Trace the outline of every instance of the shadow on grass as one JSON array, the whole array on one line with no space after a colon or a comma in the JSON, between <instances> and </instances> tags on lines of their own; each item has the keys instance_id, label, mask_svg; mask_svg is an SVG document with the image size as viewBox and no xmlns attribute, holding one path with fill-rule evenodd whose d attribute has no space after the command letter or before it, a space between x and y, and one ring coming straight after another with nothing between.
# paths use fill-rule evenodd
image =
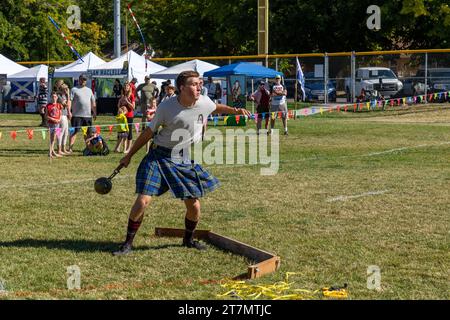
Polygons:
<instances>
[{"instance_id":1,"label":"shadow on grass","mask_svg":"<svg viewBox=\"0 0 450 320\"><path fill-rule=\"evenodd\" d=\"M13 126L6 124L2 124L4 125L0 125L0 129L5 129L5 128L9 130L9 129L13 130L15 129L22 130L24 128L31 128L37 130L41 130L42 132L43 127L36 126L30 125L21 125Z\"/></svg>"},{"instance_id":2,"label":"shadow on grass","mask_svg":"<svg viewBox=\"0 0 450 320\"><path fill-rule=\"evenodd\" d=\"M49 149L4 149L0 148L0 158L16 157L21 156L26 157L47 156L49 152ZM75 151L72 154L64 156L63 158L74 158L81 157L83 156L82 152Z\"/></svg>"},{"instance_id":3,"label":"shadow on grass","mask_svg":"<svg viewBox=\"0 0 450 320\"><path fill-rule=\"evenodd\" d=\"M68 250L78 252L111 252L117 250L121 243L100 241L78 240L48 240L26 239L18 240L6 242L0 241L0 247L7 248L43 248L61 250ZM181 243L179 244L170 244L154 246L139 246L133 247L133 251L155 250L159 250L182 247Z\"/></svg>"},{"instance_id":4,"label":"shadow on grass","mask_svg":"<svg viewBox=\"0 0 450 320\"><path fill-rule=\"evenodd\" d=\"M0 149L0 157L10 157L20 155L46 155L49 153L49 149Z\"/></svg>"}]
</instances>

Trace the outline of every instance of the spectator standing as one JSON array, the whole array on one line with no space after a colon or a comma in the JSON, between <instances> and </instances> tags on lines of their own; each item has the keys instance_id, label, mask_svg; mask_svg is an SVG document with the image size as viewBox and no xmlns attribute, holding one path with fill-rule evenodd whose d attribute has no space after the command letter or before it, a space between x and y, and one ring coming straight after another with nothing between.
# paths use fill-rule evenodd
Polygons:
<instances>
[{"instance_id":1,"label":"spectator standing","mask_svg":"<svg viewBox=\"0 0 450 320\"><path fill-rule=\"evenodd\" d=\"M201 95L206 96L208 96L208 90L205 86L204 88L204 83L203 79L200 78L200 83Z\"/></svg>"},{"instance_id":2,"label":"spectator standing","mask_svg":"<svg viewBox=\"0 0 450 320\"><path fill-rule=\"evenodd\" d=\"M157 82L156 81L152 81L152 85L153 83L155 87L154 97L157 99L159 99L160 91L157 85Z\"/></svg>"},{"instance_id":3,"label":"spectator standing","mask_svg":"<svg viewBox=\"0 0 450 320\"><path fill-rule=\"evenodd\" d=\"M46 123L47 123L49 130L49 137L50 141L49 148L49 156L52 160L55 157L62 157L62 155L55 153L54 148L56 137L56 130L60 127L61 115L62 105L58 103L58 96L56 92L53 92L51 98L52 102L47 104L45 110Z\"/></svg>"},{"instance_id":4,"label":"spectator standing","mask_svg":"<svg viewBox=\"0 0 450 320\"><path fill-rule=\"evenodd\" d=\"M132 94L135 100L136 100L137 96L136 88L137 78L133 78L129 84L130 84L130 89L131 87Z\"/></svg>"},{"instance_id":5,"label":"spectator standing","mask_svg":"<svg viewBox=\"0 0 450 320\"><path fill-rule=\"evenodd\" d=\"M156 98L152 98L152 99L149 106L147 108L146 113L145 126L143 126L143 129L150 125L150 124L154 117L157 110L157 103ZM146 151L148 154L150 146L150 141L148 141L146 147Z\"/></svg>"},{"instance_id":6,"label":"spectator standing","mask_svg":"<svg viewBox=\"0 0 450 320\"><path fill-rule=\"evenodd\" d=\"M222 95L222 89L220 83L216 83L216 91L215 89L216 95L215 93L217 102L221 103Z\"/></svg>"},{"instance_id":7,"label":"spectator standing","mask_svg":"<svg viewBox=\"0 0 450 320\"><path fill-rule=\"evenodd\" d=\"M69 134L69 121L71 118L71 109L70 92L69 88L66 84L62 83L57 92L58 94L58 103L60 103L62 107L61 114L61 123L60 121L61 135L57 136L58 140L58 154L63 155L71 154L67 147L67 142Z\"/></svg>"},{"instance_id":8,"label":"spectator standing","mask_svg":"<svg viewBox=\"0 0 450 320\"><path fill-rule=\"evenodd\" d=\"M161 101L159 102L161 103L173 97L176 97L175 88L175 86L171 85L169 85L165 87L166 92Z\"/></svg>"},{"instance_id":9,"label":"spectator standing","mask_svg":"<svg viewBox=\"0 0 450 320\"><path fill-rule=\"evenodd\" d=\"M92 120L96 120L97 113L96 108L96 104L94 95L91 89L86 86L87 79L84 75L80 75L79 78L78 86L72 89L71 96L72 101L71 106L72 115L71 124L74 130L70 137L70 141L69 152L73 152L73 147L75 143L77 133L80 131L81 127L92 127Z\"/></svg>"},{"instance_id":10,"label":"spectator standing","mask_svg":"<svg viewBox=\"0 0 450 320\"><path fill-rule=\"evenodd\" d=\"M6 113L10 112L11 106L11 85L8 81L3 87L3 92L2 90L3 96L4 112Z\"/></svg>"},{"instance_id":11,"label":"spectator standing","mask_svg":"<svg viewBox=\"0 0 450 320\"><path fill-rule=\"evenodd\" d=\"M140 111L142 115L142 122L146 122L146 111L148 107L149 107L154 96L155 90L156 88L153 83L150 82L150 78L149 76L145 76L144 83L140 84L137 88L136 91L139 96L139 92L140 93L139 102L140 107Z\"/></svg>"},{"instance_id":12,"label":"spectator standing","mask_svg":"<svg viewBox=\"0 0 450 320\"><path fill-rule=\"evenodd\" d=\"M117 128L118 132L117 139L117 143L114 152L121 152L120 148L122 144L124 145L123 152L127 151L126 150L126 143L128 136L129 129L128 122L126 117L127 109L124 105L118 109L118 113L116 117L116 120L118 124Z\"/></svg>"},{"instance_id":13,"label":"spectator standing","mask_svg":"<svg viewBox=\"0 0 450 320\"><path fill-rule=\"evenodd\" d=\"M217 99L216 90L216 84L213 82L212 77L208 77L208 82L205 86L205 87L207 90L207 94L210 99L214 101Z\"/></svg>"},{"instance_id":14,"label":"spectator standing","mask_svg":"<svg viewBox=\"0 0 450 320\"><path fill-rule=\"evenodd\" d=\"M41 122L40 126L44 127L47 126L46 121L46 107L48 103L48 95L49 93L45 78L40 78L39 83L38 93L37 100L38 110L40 114L41 118Z\"/></svg>"},{"instance_id":15,"label":"spectator standing","mask_svg":"<svg viewBox=\"0 0 450 320\"><path fill-rule=\"evenodd\" d=\"M259 88L252 94L251 99L255 101L257 106L256 110L257 112L257 132L258 136L261 128L263 118L265 121L265 129L268 130L269 116L270 94L270 92L266 89L264 80L259 83Z\"/></svg>"},{"instance_id":16,"label":"spectator standing","mask_svg":"<svg viewBox=\"0 0 450 320\"><path fill-rule=\"evenodd\" d=\"M118 108L124 107L128 109L126 115L127 121L129 128L127 140L125 144L125 153L127 153L131 147L133 136L133 125L134 119L135 101L135 97L132 93L131 85L127 82L125 82L122 92L122 95L120 99L118 104Z\"/></svg>"},{"instance_id":17,"label":"spectator standing","mask_svg":"<svg viewBox=\"0 0 450 320\"><path fill-rule=\"evenodd\" d=\"M280 111L282 114L282 119L284 130L284 134L288 136L287 119L288 112L286 96L287 96L287 91L285 87L281 83L281 76L277 75L275 79L275 83L272 88L272 92L271 94L272 100L270 113L276 113L276 117ZM275 123L275 119L271 116L271 128L269 132L271 133Z\"/></svg>"},{"instance_id":18,"label":"spectator standing","mask_svg":"<svg viewBox=\"0 0 450 320\"><path fill-rule=\"evenodd\" d=\"M161 88L159 99L159 101L163 101L162 100L166 93L166 87L170 85L171 85L171 81L170 79L162 83Z\"/></svg>"},{"instance_id":19,"label":"spectator standing","mask_svg":"<svg viewBox=\"0 0 450 320\"><path fill-rule=\"evenodd\" d=\"M119 79L115 79L115 82L113 87L113 91L114 97L120 97L122 93L122 84L121 84Z\"/></svg>"}]
</instances>

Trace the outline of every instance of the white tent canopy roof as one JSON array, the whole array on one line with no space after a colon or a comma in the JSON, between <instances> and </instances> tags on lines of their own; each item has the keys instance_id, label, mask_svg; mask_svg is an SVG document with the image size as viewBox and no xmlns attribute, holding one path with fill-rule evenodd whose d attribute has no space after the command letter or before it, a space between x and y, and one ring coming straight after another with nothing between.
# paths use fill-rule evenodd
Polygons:
<instances>
[{"instance_id":1,"label":"white tent canopy roof","mask_svg":"<svg viewBox=\"0 0 450 320\"><path fill-rule=\"evenodd\" d=\"M78 78L81 74L86 73L88 69L92 68L99 65L105 64L105 61L94 54L94 53L90 52L82 57L82 62L79 58L78 60L60 68L56 69L54 73L54 78Z\"/></svg>"},{"instance_id":2,"label":"white tent canopy roof","mask_svg":"<svg viewBox=\"0 0 450 320\"><path fill-rule=\"evenodd\" d=\"M107 63L96 66L88 69L88 73L92 74L93 78L122 78L126 77L129 81L133 78L137 78L139 83L144 82L144 77L149 74L153 79L156 72L166 69L166 68L147 59L147 72L145 69L145 57L139 55L133 51L129 51L129 52ZM128 60L128 72L123 71L124 63Z\"/></svg>"},{"instance_id":3,"label":"white tent canopy roof","mask_svg":"<svg viewBox=\"0 0 450 320\"><path fill-rule=\"evenodd\" d=\"M29 69L13 61L0 54L0 74L7 74L7 76Z\"/></svg>"},{"instance_id":4,"label":"white tent canopy roof","mask_svg":"<svg viewBox=\"0 0 450 320\"><path fill-rule=\"evenodd\" d=\"M153 74L152 76L156 78L163 79L176 79L179 74L184 71L190 71L188 70L197 71L200 75L200 77L203 77L203 73L219 68L219 66L196 59L194 60L188 61L171 67L159 72Z\"/></svg>"},{"instance_id":5,"label":"white tent canopy roof","mask_svg":"<svg viewBox=\"0 0 450 320\"><path fill-rule=\"evenodd\" d=\"M48 66L44 65L39 65L34 67L8 76L8 81L37 81L41 78L45 78L47 82L48 78Z\"/></svg>"}]
</instances>

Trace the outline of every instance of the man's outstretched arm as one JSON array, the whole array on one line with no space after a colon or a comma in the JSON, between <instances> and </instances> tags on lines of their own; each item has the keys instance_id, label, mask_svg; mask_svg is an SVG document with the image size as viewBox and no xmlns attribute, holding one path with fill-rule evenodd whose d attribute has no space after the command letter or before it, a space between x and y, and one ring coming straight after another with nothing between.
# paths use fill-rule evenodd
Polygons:
<instances>
[{"instance_id":1,"label":"man's outstretched arm","mask_svg":"<svg viewBox=\"0 0 450 320\"><path fill-rule=\"evenodd\" d=\"M223 114L230 114L239 115L250 116L251 114L249 111L243 108L234 108L221 104L216 104L216 110L212 113Z\"/></svg>"}]
</instances>

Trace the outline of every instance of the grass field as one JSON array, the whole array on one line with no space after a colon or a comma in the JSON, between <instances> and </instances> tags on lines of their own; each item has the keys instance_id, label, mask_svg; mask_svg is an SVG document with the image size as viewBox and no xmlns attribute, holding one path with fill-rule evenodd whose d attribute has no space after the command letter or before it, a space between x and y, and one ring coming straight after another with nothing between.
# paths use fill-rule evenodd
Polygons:
<instances>
[{"instance_id":1,"label":"grass field","mask_svg":"<svg viewBox=\"0 0 450 320\"><path fill-rule=\"evenodd\" d=\"M210 165L206 167L222 182L222 187L202 200L202 219L199 226L277 254L282 258L280 271L249 283L271 284L284 279L285 272L300 272L293 279L296 288L315 290L326 286L348 284L351 299L450 299L450 107L442 104L404 110L355 114L334 113L289 121L289 137L280 136L280 170L276 176L260 176L261 166ZM244 273L249 260L211 247L205 253L182 248L178 239L155 238L154 227L184 227L184 205L167 194L154 200L136 237L133 255L117 258L109 254L124 238L128 213L134 198L134 173L144 153L141 149L131 166L118 176L110 195L100 196L92 190L95 178L109 175L117 165L121 155L113 154L103 157L82 157L79 153L49 162L47 142L38 134L30 141L23 132L13 142L8 131L34 127L40 122L37 115L0 115L0 120L0 216L0 276L4 289L0 299L214 299L225 290L217 282ZM382 291L367 290L367 268L372 265L380 266ZM81 290L67 290L67 266L78 265L81 271ZM101 117L98 123L114 123L113 117ZM79 139L76 150L81 151L82 146Z\"/></svg>"}]
</instances>

